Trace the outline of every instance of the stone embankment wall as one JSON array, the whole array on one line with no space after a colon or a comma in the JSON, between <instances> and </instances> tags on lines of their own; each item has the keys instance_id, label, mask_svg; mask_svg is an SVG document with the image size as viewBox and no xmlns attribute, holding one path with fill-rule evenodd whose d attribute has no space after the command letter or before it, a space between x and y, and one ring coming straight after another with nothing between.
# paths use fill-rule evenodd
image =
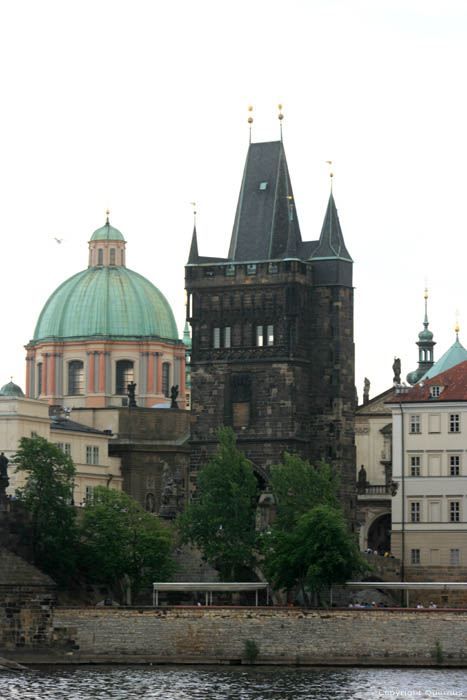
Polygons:
<instances>
[{"instance_id":1,"label":"stone embankment wall","mask_svg":"<svg viewBox=\"0 0 467 700\"><path fill-rule=\"evenodd\" d=\"M245 663L245 642L252 639L260 650L256 663L271 664L458 665L467 666L467 610L420 610L414 611L379 609L355 610L305 610L297 608L177 608L85 608L56 608L54 614L55 660L48 652L46 661L64 661L72 663L104 662L145 663Z\"/></svg>"}]
</instances>

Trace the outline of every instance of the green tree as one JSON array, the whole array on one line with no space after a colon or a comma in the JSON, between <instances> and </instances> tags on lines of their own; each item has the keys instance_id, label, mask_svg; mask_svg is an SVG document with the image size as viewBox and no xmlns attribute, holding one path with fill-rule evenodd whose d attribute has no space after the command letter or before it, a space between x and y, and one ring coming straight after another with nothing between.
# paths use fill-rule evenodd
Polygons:
<instances>
[{"instance_id":1,"label":"green tree","mask_svg":"<svg viewBox=\"0 0 467 700\"><path fill-rule=\"evenodd\" d=\"M190 504L180 517L178 523L182 543L190 542L199 547L205 560L219 570L222 580L227 581L242 580L255 566L255 550L257 538L255 528L256 505L258 488L251 462L236 449L234 432L229 428L222 427L218 432L219 444L217 454L199 471L198 486L200 494L199 502Z\"/></svg>"},{"instance_id":2,"label":"green tree","mask_svg":"<svg viewBox=\"0 0 467 700\"><path fill-rule=\"evenodd\" d=\"M16 472L24 472L26 477L25 486L17 491L17 498L31 515L30 521L25 524L25 535L31 545L33 560L35 564L60 584L65 584L74 573L76 564L76 540L75 509L72 504L75 468L71 458L56 445L41 437L31 439L22 437L18 449L12 461L16 468Z\"/></svg>"},{"instance_id":3,"label":"green tree","mask_svg":"<svg viewBox=\"0 0 467 700\"><path fill-rule=\"evenodd\" d=\"M87 574L93 581L114 589L117 584L126 590L128 602L135 598L140 590L155 581L165 581L171 579L175 566L171 556L173 547L172 534L153 515L144 511L138 502L126 493L103 487L96 487L93 491L93 503L84 506L80 528L82 562Z\"/></svg>"},{"instance_id":4,"label":"green tree","mask_svg":"<svg viewBox=\"0 0 467 700\"><path fill-rule=\"evenodd\" d=\"M266 557L265 572L275 588L285 588L289 590L299 584L304 601L309 603L308 590L317 594L324 585L341 584L353 576L369 568L361 556L354 537L349 531L347 523L341 510L321 503L299 517L292 532L276 529L264 536Z\"/></svg>"},{"instance_id":5,"label":"green tree","mask_svg":"<svg viewBox=\"0 0 467 700\"><path fill-rule=\"evenodd\" d=\"M328 464L323 460L317 469L307 461L303 460L298 456L285 453L283 463L271 466L271 486L277 503L276 528L289 532L293 531L299 517L315 506L323 503L335 507L339 507L338 492L339 480L337 476L333 474Z\"/></svg>"}]
</instances>

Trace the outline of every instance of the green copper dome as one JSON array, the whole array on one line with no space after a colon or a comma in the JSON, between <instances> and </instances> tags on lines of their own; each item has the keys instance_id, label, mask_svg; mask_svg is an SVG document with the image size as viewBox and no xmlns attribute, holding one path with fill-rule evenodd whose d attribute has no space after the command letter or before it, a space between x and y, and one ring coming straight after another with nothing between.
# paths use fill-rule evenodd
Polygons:
<instances>
[{"instance_id":1,"label":"green copper dome","mask_svg":"<svg viewBox=\"0 0 467 700\"><path fill-rule=\"evenodd\" d=\"M124 267L94 266L76 274L60 285L47 301L39 317L32 342L36 343L45 340L81 340L91 338L129 339L150 338L156 337L171 340L178 340L178 332L171 307L163 295L154 285L141 275ZM95 232L93 237L106 227Z\"/></svg>"},{"instance_id":2,"label":"green copper dome","mask_svg":"<svg viewBox=\"0 0 467 700\"><path fill-rule=\"evenodd\" d=\"M0 396L13 396L24 397L24 394L21 388L16 384L11 381L0 388Z\"/></svg>"},{"instance_id":3,"label":"green copper dome","mask_svg":"<svg viewBox=\"0 0 467 700\"><path fill-rule=\"evenodd\" d=\"M94 232L91 237L90 241L103 240L114 240L125 241L124 237L120 231L109 224L107 219L107 223L103 226L95 231Z\"/></svg>"}]
</instances>

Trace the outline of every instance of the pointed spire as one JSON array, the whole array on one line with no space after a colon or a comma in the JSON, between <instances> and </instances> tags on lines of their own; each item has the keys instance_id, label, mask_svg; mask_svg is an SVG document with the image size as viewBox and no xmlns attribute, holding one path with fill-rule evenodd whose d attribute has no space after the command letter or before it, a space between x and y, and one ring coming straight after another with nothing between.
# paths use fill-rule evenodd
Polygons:
<instances>
[{"instance_id":1,"label":"pointed spire","mask_svg":"<svg viewBox=\"0 0 467 700\"><path fill-rule=\"evenodd\" d=\"M346 248L341 228L335 203L332 191L331 191L321 233L318 245L310 259L315 260L337 258L353 262Z\"/></svg>"},{"instance_id":2,"label":"pointed spire","mask_svg":"<svg viewBox=\"0 0 467 700\"><path fill-rule=\"evenodd\" d=\"M425 312L423 324L424 328L418 335L417 345L419 349L419 357L418 368L412 372L408 374L406 378L409 384L415 385L434 364L434 359L433 348L436 343L433 339L433 334L428 328L429 325L427 309L428 291L427 287L425 287L424 297L425 307Z\"/></svg>"},{"instance_id":3,"label":"pointed spire","mask_svg":"<svg viewBox=\"0 0 467 700\"><path fill-rule=\"evenodd\" d=\"M195 223L193 230L192 238L191 243L188 261L188 264L197 264L199 256L198 251L197 236L196 225Z\"/></svg>"}]
</instances>

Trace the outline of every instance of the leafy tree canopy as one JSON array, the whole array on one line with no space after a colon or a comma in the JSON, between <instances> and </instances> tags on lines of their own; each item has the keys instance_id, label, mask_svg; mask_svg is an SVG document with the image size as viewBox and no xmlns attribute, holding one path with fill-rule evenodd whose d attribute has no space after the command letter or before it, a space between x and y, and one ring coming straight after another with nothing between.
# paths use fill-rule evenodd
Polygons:
<instances>
[{"instance_id":1,"label":"leafy tree canopy","mask_svg":"<svg viewBox=\"0 0 467 700\"><path fill-rule=\"evenodd\" d=\"M75 474L75 468L71 458L56 445L41 437L31 439L22 437L18 449L12 461L18 472L25 472L25 486L17 491L17 498L31 514L31 520L26 525L26 536L31 544L34 563L59 583L65 583L75 570L76 533L75 520L75 510L71 505L73 494L73 482Z\"/></svg>"},{"instance_id":2,"label":"leafy tree canopy","mask_svg":"<svg viewBox=\"0 0 467 700\"><path fill-rule=\"evenodd\" d=\"M353 576L367 569L367 565L361 556L354 537L349 531L348 526L341 510L321 503L299 517L293 532L285 532L277 528L264 537L266 544L266 554L265 573L272 582L275 588L285 588L289 590L299 584L305 601L309 602L307 590L317 592L325 585L330 586L335 583L341 584Z\"/></svg>"},{"instance_id":3,"label":"leafy tree canopy","mask_svg":"<svg viewBox=\"0 0 467 700\"><path fill-rule=\"evenodd\" d=\"M86 505L83 511L80 532L83 564L92 580L112 588L126 580L129 585L129 597L135 598L140 589L156 581L169 581L175 568L171 555L173 546L171 533L157 518L143 510L139 503L126 493L103 487L96 487L93 491L93 503Z\"/></svg>"},{"instance_id":4,"label":"leafy tree canopy","mask_svg":"<svg viewBox=\"0 0 467 700\"><path fill-rule=\"evenodd\" d=\"M334 475L326 462L321 461L318 469L298 456L285 453L283 463L271 467L271 486L277 503L276 528L288 532L293 531L297 521L302 515L318 504L327 504L335 508L339 508L338 491L339 481L338 476Z\"/></svg>"},{"instance_id":5,"label":"leafy tree canopy","mask_svg":"<svg viewBox=\"0 0 467 700\"><path fill-rule=\"evenodd\" d=\"M199 502L190 504L180 517L178 523L182 542L190 542L199 547L205 560L219 570L222 580L227 581L241 580L246 574L245 569L251 570L255 563L254 556L256 541L255 518L258 487L251 462L236 449L234 432L229 428L222 427L218 432L219 444L217 454L200 470L198 478Z\"/></svg>"}]
</instances>

